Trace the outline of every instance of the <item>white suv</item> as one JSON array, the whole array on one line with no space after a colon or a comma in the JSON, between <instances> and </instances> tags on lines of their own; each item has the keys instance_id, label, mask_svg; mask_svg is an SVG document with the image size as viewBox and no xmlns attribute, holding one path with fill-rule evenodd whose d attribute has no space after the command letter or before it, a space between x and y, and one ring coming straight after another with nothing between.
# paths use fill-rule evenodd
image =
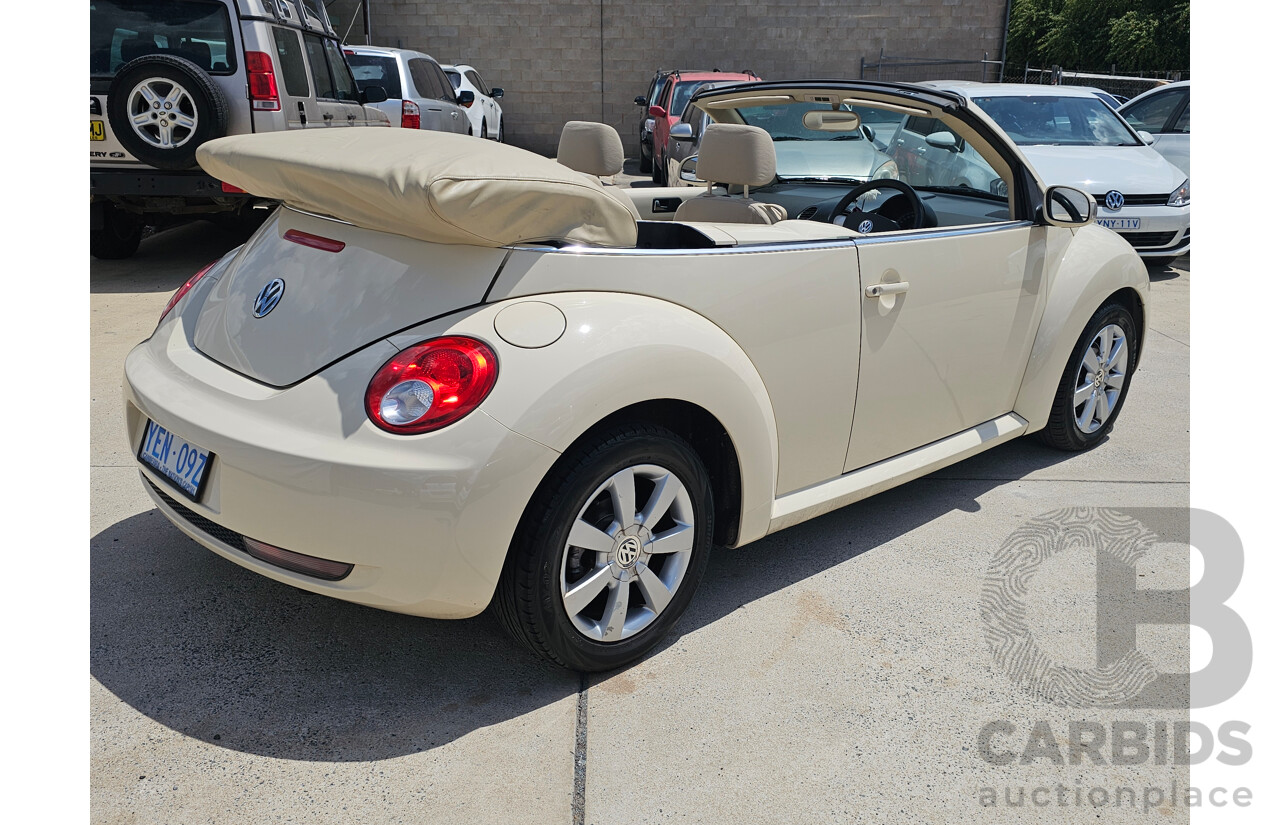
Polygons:
<instances>
[{"instance_id":1,"label":"white suv","mask_svg":"<svg viewBox=\"0 0 1280 825\"><path fill-rule=\"evenodd\" d=\"M204 174L195 163L195 149L206 141L226 135L300 128L389 125L383 114L362 104L386 99L379 89L358 89L321 0L176 0L146 4L132 0L94 0L90 7L91 165L91 253L98 258L125 258L136 250L145 225L161 225L191 214L233 221L252 220L253 197Z\"/></svg>"},{"instance_id":2,"label":"white suv","mask_svg":"<svg viewBox=\"0 0 1280 825\"><path fill-rule=\"evenodd\" d=\"M358 87L362 89L378 86L385 90L388 98L375 106L389 117L392 126L467 134L472 133L467 108L475 102L474 93L456 92L439 63L429 55L417 51L377 46L348 46L344 47L347 59L353 70Z\"/></svg>"}]
</instances>

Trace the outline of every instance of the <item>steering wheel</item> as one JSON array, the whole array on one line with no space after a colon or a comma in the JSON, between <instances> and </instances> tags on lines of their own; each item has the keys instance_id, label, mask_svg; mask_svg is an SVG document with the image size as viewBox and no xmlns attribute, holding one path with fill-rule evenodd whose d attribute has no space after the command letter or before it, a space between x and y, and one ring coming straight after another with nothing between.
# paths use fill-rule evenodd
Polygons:
<instances>
[{"instance_id":1,"label":"steering wheel","mask_svg":"<svg viewBox=\"0 0 1280 825\"><path fill-rule=\"evenodd\" d=\"M924 228L926 219L926 209L919 196L911 186L904 182L896 179L887 178L870 180L854 187L841 198L832 211L830 221L834 224L839 217L845 218L843 225L862 233ZM875 211L864 212L859 209L847 212L850 205L869 192L883 189L892 189L904 195L907 199L912 211L910 225L904 226L900 222L879 214Z\"/></svg>"}]
</instances>

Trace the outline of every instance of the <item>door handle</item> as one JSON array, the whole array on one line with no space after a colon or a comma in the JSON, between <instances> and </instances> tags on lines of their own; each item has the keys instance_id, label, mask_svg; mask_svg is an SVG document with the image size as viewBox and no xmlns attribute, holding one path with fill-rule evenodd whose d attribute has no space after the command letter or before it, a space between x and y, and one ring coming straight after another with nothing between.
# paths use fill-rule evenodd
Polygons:
<instances>
[{"instance_id":1,"label":"door handle","mask_svg":"<svg viewBox=\"0 0 1280 825\"><path fill-rule=\"evenodd\" d=\"M323 119L326 120L332 120L333 118L333 114L327 112L323 114Z\"/></svg>"},{"instance_id":2,"label":"door handle","mask_svg":"<svg viewBox=\"0 0 1280 825\"><path fill-rule=\"evenodd\" d=\"M884 296L900 294L908 291L909 287L909 282L900 282L896 283L885 283L868 286L865 290L865 294L867 298L879 298Z\"/></svg>"}]
</instances>

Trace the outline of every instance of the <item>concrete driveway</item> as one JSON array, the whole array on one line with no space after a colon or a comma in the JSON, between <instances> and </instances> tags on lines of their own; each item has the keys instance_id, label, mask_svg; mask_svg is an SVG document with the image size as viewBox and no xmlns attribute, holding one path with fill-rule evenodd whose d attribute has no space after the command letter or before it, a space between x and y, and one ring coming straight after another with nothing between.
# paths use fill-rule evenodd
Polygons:
<instances>
[{"instance_id":1,"label":"concrete driveway","mask_svg":"<svg viewBox=\"0 0 1280 825\"><path fill-rule=\"evenodd\" d=\"M490 615L448 623L398 616L311 595L249 573L186 539L150 506L123 435L119 380L126 352L150 333L169 295L191 274L240 240L199 222L145 240L137 257L123 262L92 261L91 723L92 815L96 823L592 823L1043 822L1146 821L1142 788L1187 783L1187 767L1118 760L992 764L991 752L1021 754L1038 722L1063 741L1072 722L1158 724L1186 719L1186 710L1114 710L1061 707L1035 698L1004 674L987 648L979 605L989 566L1006 538L1032 517L1064 507L1183 508L1189 504L1189 258L1153 276L1151 332L1122 417L1109 441L1090 454L1062 455L1026 438L882 495L714 558L691 609L653 656L624 672L587 678L543 665L507 639ZM1092 665L1093 558L1083 552L1046 563L1034 595L1045 650L1082 668ZM1142 652L1176 670L1188 657L1187 629L1140 633ZM1138 572L1147 587L1186 587L1186 555L1166 548ZM1155 804L1166 821L1187 821L1187 808ZM981 738L990 723L1009 723L995 740ZM1105 805L1088 802L1094 787L1108 790ZM1055 790L1006 805L1039 787ZM1135 787L1136 804L1116 790Z\"/></svg>"}]
</instances>

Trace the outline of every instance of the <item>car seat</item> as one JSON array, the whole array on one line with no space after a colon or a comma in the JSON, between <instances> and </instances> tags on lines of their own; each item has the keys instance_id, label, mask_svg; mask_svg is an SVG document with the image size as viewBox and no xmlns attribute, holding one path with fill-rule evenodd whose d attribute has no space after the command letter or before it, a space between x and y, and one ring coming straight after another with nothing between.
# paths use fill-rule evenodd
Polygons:
<instances>
[{"instance_id":1,"label":"car seat","mask_svg":"<svg viewBox=\"0 0 1280 825\"><path fill-rule=\"evenodd\" d=\"M773 142L768 132L758 127L745 125L712 123L704 131L698 152L697 171L699 177L709 182L707 192L683 202L674 215L676 222L711 222L771 224L787 219L786 210L779 205L755 201L749 198L750 187L765 185L773 181L776 171L776 159ZM742 194L714 194L713 187L717 183L742 188Z\"/></svg>"},{"instance_id":2,"label":"car seat","mask_svg":"<svg viewBox=\"0 0 1280 825\"><path fill-rule=\"evenodd\" d=\"M581 121L569 121L563 127L557 151L557 161L562 165L584 174L599 178L611 178L623 170L624 154L621 139L616 129L606 124ZM611 180L603 183L608 194L623 204L639 220L641 215L629 196Z\"/></svg>"}]
</instances>

